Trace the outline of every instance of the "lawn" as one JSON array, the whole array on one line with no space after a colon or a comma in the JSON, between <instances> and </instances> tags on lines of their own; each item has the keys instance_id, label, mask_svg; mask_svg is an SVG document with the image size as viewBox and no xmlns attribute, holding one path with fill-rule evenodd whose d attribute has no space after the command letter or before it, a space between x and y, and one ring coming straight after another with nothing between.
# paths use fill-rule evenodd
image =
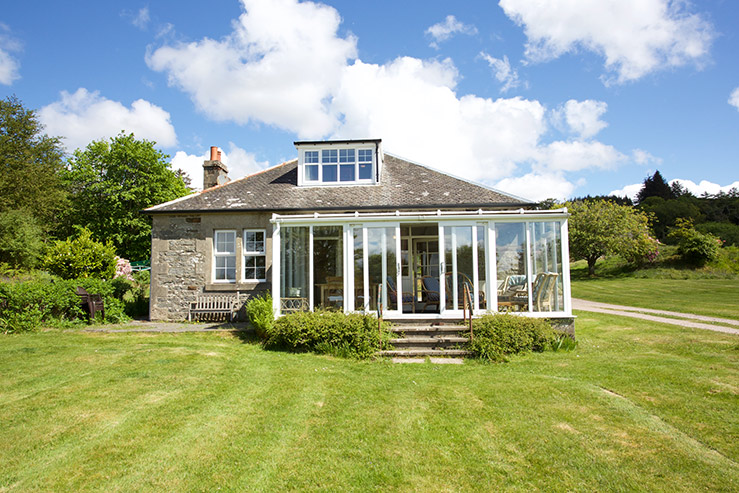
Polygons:
<instances>
[{"instance_id":1,"label":"lawn","mask_svg":"<svg viewBox=\"0 0 739 493\"><path fill-rule=\"evenodd\" d=\"M622 277L624 278L604 278L572 280L572 297L602 302L620 304L637 307L667 310L734 319L739 320L739 279L667 279Z\"/></svg>"},{"instance_id":2,"label":"lawn","mask_svg":"<svg viewBox=\"0 0 739 493\"><path fill-rule=\"evenodd\" d=\"M229 334L99 334L50 332L2 337L0 344L0 491L69 490L357 490L440 491L513 489L518 490L695 490L736 491L739 487L739 341L738 337L580 312L578 322L579 347L573 352L548 352L516 357L506 364L394 365L384 361L358 362L308 354L269 352Z\"/></svg>"}]
</instances>

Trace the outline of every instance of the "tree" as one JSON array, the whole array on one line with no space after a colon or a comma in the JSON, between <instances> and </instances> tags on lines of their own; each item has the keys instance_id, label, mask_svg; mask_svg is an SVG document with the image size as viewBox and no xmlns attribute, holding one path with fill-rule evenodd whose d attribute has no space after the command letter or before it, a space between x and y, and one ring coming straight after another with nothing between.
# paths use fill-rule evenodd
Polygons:
<instances>
[{"instance_id":1,"label":"tree","mask_svg":"<svg viewBox=\"0 0 739 493\"><path fill-rule=\"evenodd\" d=\"M75 279L93 277L108 279L113 279L116 273L117 260L114 246L110 243L103 244L92 239L90 230L83 229L77 238L54 242L48 249L42 261L43 267L50 272L65 279Z\"/></svg>"},{"instance_id":2,"label":"tree","mask_svg":"<svg viewBox=\"0 0 739 493\"><path fill-rule=\"evenodd\" d=\"M666 200L675 198L674 191L662 176L658 169L653 176L645 178L643 185L636 197L638 203L649 197L660 197Z\"/></svg>"},{"instance_id":3,"label":"tree","mask_svg":"<svg viewBox=\"0 0 739 493\"><path fill-rule=\"evenodd\" d=\"M43 232L36 219L28 212L24 210L11 210L0 213L0 261L8 264L15 268L31 269L35 266L43 251Z\"/></svg>"},{"instance_id":4,"label":"tree","mask_svg":"<svg viewBox=\"0 0 739 493\"><path fill-rule=\"evenodd\" d=\"M13 210L25 211L37 219L40 225L47 229L54 225L56 215L64 207L66 194L62 185L60 173L64 169L63 150L60 139L43 134L43 126L39 122L35 111L26 109L14 95L0 101L0 213Z\"/></svg>"},{"instance_id":5,"label":"tree","mask_svg":"<svg viewBox=\"0 0 739 493\"><path fill-rule=\"evenodd\" d=\"M646 214L631 207L619 205L613 202L603 201L568 202L566 205L571 215L568 222L569 228L570 255L573 260L585 259L588 263L589 275L594 276L596 260L605 255L620 255L630 262L639 262L657 251L657 243L649 234L649 219Z\"/></svg>"},{"instance_id":6,"label":"tree","mask_svg":"<svg viewBox=\"0 0 739 493\"><path fill-rule=\"evenodd\" d=\"M109 142L102 140L92 142L83 150L76 150L68 163L68 169L64 173L64 178L69 188L72 207L66 221L69 233L75 225L88 228L98 240L112 242L120 256L132 259L147 259L150 255L151 218L140 212L147 207L181 197L189 193L185 183L171 168L167 160L169 156L154 148L155 142L134 139L134 134L121 133Z\"/></svg>"}]
</instances>

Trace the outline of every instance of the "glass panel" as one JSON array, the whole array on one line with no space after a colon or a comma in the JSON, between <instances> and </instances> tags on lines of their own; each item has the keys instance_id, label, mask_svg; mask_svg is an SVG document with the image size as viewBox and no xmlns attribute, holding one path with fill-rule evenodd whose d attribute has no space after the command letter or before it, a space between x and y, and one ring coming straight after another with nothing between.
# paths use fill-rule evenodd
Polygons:
<instances>
[{"instance_id":1,"label":"glass panel","mask_svg":"<svg viewBox=\"0 0 739 493\"><path fill-rule=\"evenodd\" d=\"M337 165L323 165L323 182L333 182L337 181Z\"/></svg>"},{"instance_id":2,"label":"glass panel","mask_svg":"<svg viewBox=\"0 0 739 493\"><path fill-rule=\"evenodd\" d=\"M343 226L315 226L313 230L314 294L314 308L326 308L343 309L343 243Z\"/></svg>"},{"instance_id":3,"label":"glass panel","mask_svg":"<svg viewBox=\"0 0 739 493\"><path fill-rule=\"evenodd\" d=\"M349 165L340 165L340 181L355 181L355 167L354 163Z\"/></svg>"},{"instance_id":4,"label":"glass panel","mask_svg":"<svg viewBox=\"0 0 739 493\"><path fill-rule=\"evenodd\" d=\"M370 163L360 163L359 166L359 179L362 180L367 180L372 179L372 164Z\"/></svg>"},{"instance_id":5,"label":"glass panel","mask_svg":"<svg viewBox=\"0 0 739 493\"><path fill-rule=\"evenodd\" d=\"M338 153L336 149L332 149L328 150L322 150L322 162L325 163L337 163L338 159Z\"/></svg>"},{"instance_id":6,"label":"glass panel","mask_svg":"<svg viewBox=\"0 0 739 493\"><path fill-rule=\"evenodd\" d=\"M215 258L215 277L217 281L235 281L236 277L236 272L235 268L236 260L236 256L220 256Z\"/></svg>"},{"instance_id":7,"label":"glass panel","mask_svg":"<svg viewBox=\"0 0 739 493\"><path fill-rule=\"evenodd\" d=\"M452 262L447 264L446 289L447 308L462 310L464 301L463 296L463 291L465 282L474 293L473 278L472 235L472 227L468 226L456 226L454 227L445 227L445 243L448 247L445 253ZM452 252L456 258L456 272L452 272L454 265L453 260L451 258ZM455 305L453 293L456 285L456 305Z\"/></svg>"},{"instance_id":8,"label":"glass panel","mask_svg":"<svg viewBox=\"0 0 739 493\"><path fill-rule=\"evenodd\" d=\"M309 227L286 227L281 229L280 258L280 278L281 308L282 312L309 309Z\"/></svg>"},{"instance_id":9,"label":"glass panel","mask_svg":"<svg viewBox=\"0 0 739 493\"><path fill-rule=\"evenodd\" d=\"M304 176L305 181L316 181L319 179L318 174L318 165L306 165L305 168L305 178Z\"/></svg>"},{"instance_id":10,"label":"glass panel","mask_svg":"<svg viewBox=\"0 0 739 493\"><path fill-rule=\"evenodd\" d=\"M354 283L355 297L354 302L355 310L363 310L365 305L364 286L364 264L362 227L355 227L353 231L354 257Z\"/></svg>"},{"instance_id":11,"label":"glass panel","mask_svg":"<svg viewBox=\"0 0 739 493\"><path fill-rule=\"evenodd\" d=\"M453 253L451 228L447 227L444 227L444 247L445 279L444 278L445 286L445 309L453 309L454 304L453 287Z\"/></svg>"},{"instance_id":12,"label":"glass panel","mask_svg":"<svg viewBox=\"0 0 739 493\"><path fill-rule=\"evenodd\" d=\"M265 256L260 256L251 255L249 256L245 256L245 268L244 275L246 280L262 280L266 279L265 264Z\"/></svg>"},{"instance_id":13,"label":"glass panel","mask_svg":"<svg viewBox=\"0 0 739 493\"><path fill-rule=\"evenodd\" d=\"M221 253L230 254L235 253L235 243L236 233L233 231L215 231L215 249L216 253Z\"/></svg>"},{"instance_id":14,"label":"glass panel","mask_svg":"<svg viewBox=\"0 0 739 493\"><path fill-rule=\"evenodd\" d=\"M395 228L367 228L368 242L368 269L370 293L370 310L377 310L377 300L378 286L383 285L384 309L389 310L397 310L397 255Z\"/></svg>"},{"instance_id":15,"label":"glass panel","mask_svg":"<svg viewBox=\"0 0 739 493\"><path fill-rule=\"evenodd\" d=\"M499 311L528 311L527 269L526 264L526 246L525 223L496 223L495 227L496 235L497 285Z\"/></svg>"},{"instance_id":16,"label":"glass panel","mask_svg":"<svg viewBox=\"0 0 739 493\"><path fill-rule=\"evenodd\" d=\"M530 224L531 230L531 264L533 269L532 300L532 307L533 311L551 312L564 310L562 275L560 226L558 222L539 222Z\"/></svg>"},{"instance_id":17,"label":"glass panel","mask_svg":"<svg viewBox=\"0 0 739 493\"><path fill-rule=\"evenodd\" d=\"M486 286L487 286L486 277L485 239L485 233L487 228L484 224L476 226L477 244L478 276L478 286L479 292L478 296L480 309L487 309Z\"/></svg>"},{"instance_id":18,"label":"glass panel","mask_svg":"<svg viewBox=\"0 0 739 493\"><path fill-rule=\"evenodd\" d=\"M265 253L264 231L245 231L244 236L244 251L250 253L258 252L259 253Z\"/></svg>"},{"instance_id":19,"label":"glass panel","mask_svg":"<svg viewBox=\"0 0 739 493\"><path fill-rule=\"evenodd\" d=\"M358 150L358 160L361 162L371 162L372 160L372 150L370 149L362 149Z\"/></svg>"},{"instance_id":20,"label":"glass panel","mask_svg":"<svg viewBox=\"0 0 739 493\"><path fill-rule=\"evenodd\" d=\"M318 151L306 151L305 153L305 157L304 162L307 163L319 163L318 154L319 156Z\"/></svg>"},{"instance_id":21,"label":"glass panel","mask_svg":"<svg viewBox=\"0 0 739 493\"><path fill-rule=\"evenodd\" d=\"M355 149L341 149L339 152L339 163L355 163Z\"/></svg>"}]
</instances>

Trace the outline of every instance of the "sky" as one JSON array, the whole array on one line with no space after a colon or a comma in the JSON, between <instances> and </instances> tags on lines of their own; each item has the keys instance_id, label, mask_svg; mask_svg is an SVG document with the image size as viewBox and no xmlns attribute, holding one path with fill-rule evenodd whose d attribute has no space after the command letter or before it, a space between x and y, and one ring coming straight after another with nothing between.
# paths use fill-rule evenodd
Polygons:
<instances>
[{"instance_id":1,"label":"sky","mask_svg":"<svg viewBox=\"0 0 739 493\"><path fill-rule=\"evenodd\" d=\"M658 169L668 181L678 180L696 195L739 187L739 2L735 0L563 0L373 1L221 0L214 2L175 0L114 2L107 0L64 2L30 0L7 2L0 13L0 97L17 96L27 108L36 109L48 135L61 136L68 153L97 139L109 139L123 130L152 141L192 178L194 187L202 186L202 163L212 145L221 148L232 180L296 157L295 140L381 138L386 152L532 200L606 194L635 195L644 179Z\"/></svg>"}]
</instances>

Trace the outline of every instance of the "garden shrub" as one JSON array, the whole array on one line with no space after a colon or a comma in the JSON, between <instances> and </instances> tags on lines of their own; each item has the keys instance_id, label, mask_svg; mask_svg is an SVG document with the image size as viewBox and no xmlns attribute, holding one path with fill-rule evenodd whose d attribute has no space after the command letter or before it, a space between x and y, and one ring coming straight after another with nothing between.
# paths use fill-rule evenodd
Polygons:
<instances>
[{"instance_id":1,"label":"garden shrub","mask_svg":"<svg viewBox=\"0 0 739 493\"><path fill-rule=\"evenodd\" d=\"M670 237L678 240L678 253L686 262L698 266L702 266L709 262L719 259L719 252L722 242L719 238L709 233L701 233L694 228L692 220L677 218L676 225L669 234Z\"/></svg>"},{"instance_id":2,"label":"garden shrub","mask_svg":"<svg viewBox=\"0 0 739 493\"><path fill-rule=\"evenodd\" d=\"M540 352L550 347L555 340L555 333L549 323L543 319L525 317L507 314L497 314L493 315L486 315L473 321L474 339L466 344L466 349L472 352L476 357L493 361L505 361L507 355L530 351Z\"/></svg>"},{"instance_id":3,"label":"garden shrub","mask_svg":"<svg viewBox=\"0 0 739 493\"><path fill-rule=\"evenodd\" d=\"M273 301L269 291L260 296L256 296L249 299L245 305L245 309L248 320L254 328L257 334L260 338L265 339L274 322Z\"/></svg>"},{"instance_id":4,"label":"garden shrub","mask_svg":"<svg viewBox=\"0 0 739 493\"><path fill-rule=\"evenodd\" d=\"M731 245L735 246L739 246L739 225L727 222L706 222L695 226L696 230L704 234L709 233L720 238L724 243L725 246Z\"/></svg>"},{"instance_id":5,"label":"garden shrub","mask_svg":"<svg viewBox=\"0 0 739 493\"><path fill-rule=\"evenodd\" d=\"M84 317L79 298L76 294L76 287L81 286L90 293L101 294L105 307L105 322L117 323L129 320L124 311L124 302L115 297L115 288L110 281L89 278L72 280L33 278L19 282L0 282L0 333L10 333L32 331L44 324L54 324L61 321L80 319Z\"/></svg>"},{"instance_id":6,"label":"garden shrub","mask_svg":"<svg viewBox=\"0 0 739 493\"><path fill-rule=\"evenodd\" d=\"M57 241L48 248L42 263L46 270L65 279L89 278L96 277L106 279L111 279L115 277L116 271L117 259L114 246L110 243L104 244L96 241L92 238L89 230L83 229L77 238Z\"/></svg>"},{"instance_id":7,"label":"garden shrub","mask_svg":"<svg viewBox=\"0 0 739 493\"><path fill-rule=\"evenodd\" d=\"M385 323L382 332L378 331L378 321L373 315L349 314L333 311L318 310L314 312L297 312L286 315L276 320L267 334L265 347L269 349L279 349L297 352L309 351L324 354L361 359L373 356L382 344L387 348L390 336Z\"/></svg>"}]
</instances>

